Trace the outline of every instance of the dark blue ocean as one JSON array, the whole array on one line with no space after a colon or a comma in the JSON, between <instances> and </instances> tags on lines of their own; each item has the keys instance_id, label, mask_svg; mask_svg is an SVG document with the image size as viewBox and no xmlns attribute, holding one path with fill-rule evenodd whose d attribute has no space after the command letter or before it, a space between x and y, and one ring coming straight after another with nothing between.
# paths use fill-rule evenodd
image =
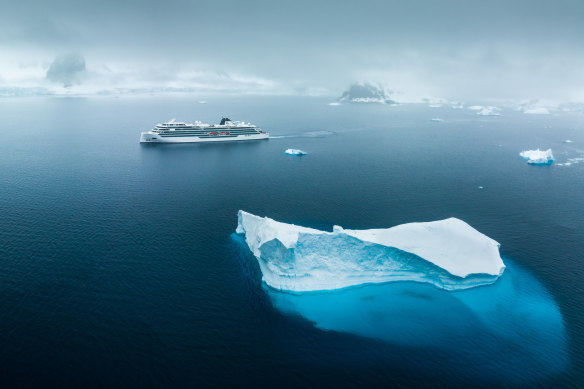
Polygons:
<instances>
[{"instance_id":1,"label":"dark blue ocean","mask_svg":"<svg viewBox=\"0 0 584 389\"><path fill-rule=\"evenodd\" d=\"M548 115L529 115L503 108L501 117L481 117L469 109L433 108L423 105L326 105L330 100L321 98L261 97L206 98L206 105L191 97L103 97L87 98L20 98L0 100L0 375L2 387L341 387L582 386L584 375L584 162L561 165L584 154L584 113L570 112ZM448 292L429 285L405 282L352 288L332 293L285 294L262 285L260 267L240 236L234 234L239 209L284 222L329 230L336 224L350 229L385 228L404 223L458 217L498 242L507 270L495 284L458 292ZM249 121L269 131L274 138L256 142L213 144L139 145L139 133L166 119L215 123L223 116ZM552 147L557 162L550 166L531 167L517 155L521 150ZM302 148L309 154L299 157L284 155L285 148Z\"/></svg>"}]
</instances>

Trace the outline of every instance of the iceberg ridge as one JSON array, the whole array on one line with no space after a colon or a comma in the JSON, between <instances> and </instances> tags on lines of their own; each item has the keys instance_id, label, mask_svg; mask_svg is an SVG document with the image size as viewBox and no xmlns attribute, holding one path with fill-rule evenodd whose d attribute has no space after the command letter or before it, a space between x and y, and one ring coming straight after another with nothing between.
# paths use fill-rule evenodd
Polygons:
<instances>
[{"instance_id":1,"label":"iceberg ridge","mask_svg":"<svg viewBox=\"0 0 584 389\"><path fill-rule=\"evenodd\" d=\"M499 254L499 244L461 220L453 218L433 222L405 224L386 229L350 230L337 226L330 232L279 222L266 217L261 217L239 210L236 233L245 234L246 243L258 261L265 283L275 289L296 292L331 290L364 284L398 281L411 281L426 282L447 290L463 289L494 283L504 271L505 266Z\"/></svg>"}]
</instances>

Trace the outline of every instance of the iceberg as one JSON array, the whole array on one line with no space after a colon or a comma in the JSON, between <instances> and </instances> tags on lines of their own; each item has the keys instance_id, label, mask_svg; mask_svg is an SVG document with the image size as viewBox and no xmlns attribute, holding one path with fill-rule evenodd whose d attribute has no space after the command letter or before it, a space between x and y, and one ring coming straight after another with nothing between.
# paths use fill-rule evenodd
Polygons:
<instances>
[{"instance_id":1,"label":"iceberg","mask_svg":"<svg viewBox=\"0 0 584 389\"><path fill-rule=\"evenodd\" d=\"M377 86L367 83L354 83L336 100L340 103L371 103L392 104L396 103L390 99L386 91L381 86Z\"/></svg>"},{"instance_id":2,"label":"iceberg","mask_svg":"<svg viewBox=\"0 0 584 389\"><path fill-rule=\"evenodd\" d=\"M485 116L501 116L500 112L500 108L492 106L486 106L474 105L467 108L470 110L477 111L476 115Z\"/></svg>"},{"instance_id":3,"label":"iceberg","mask_svg":"<svg viewBox=\"0 0 584 389\"><path fill-rule=\"evenodd\" d=\"M304 151L299 149L295 149L289 148L290 149L286 149L284 153L290 155L305 155L308 154Z\"/></svg>"},{"instance_id":4,"label":"iceberg","mask_svg":"<svg viewBox=\"0 0 584 389\"><path fill-rule=\"evenodd\" d=\"M444 120L440 118L433 118L431 119L430 120L430 121L435 122L443 122Z\"/></svg>"},{"instance_id":5,"label":"iceberg","mask_svg":"<svg viewBox=\"0 0 584 389\"><path fill-rule=\"evenodd\" d=\"M410 281L425 282L446 290L456 290L494 283L503 273L505 266L499 254L499 244L461 220L454 218L431 222L405 224L386 229L351 230L336 226L330 232L279 222L266 217L261 217L239 210L236 233L244 234L247 245L258 261L264 283L275 289L291 292L299 292L332 290L365 284L382 283L394 281Z\"/></svg>"},{"instance_id":6,"label":"iceberg","mask_svg":"<svg viewBox=\"0 0 584 389\"><path fill-rule=\"evenodd\" d=\"M544 151L539 149L535 150L528 150L520 152L520 156L526 160L528 164L537 165L550 165L553 163L554 159L551 148Z\"/></svg>"}]
</instances>

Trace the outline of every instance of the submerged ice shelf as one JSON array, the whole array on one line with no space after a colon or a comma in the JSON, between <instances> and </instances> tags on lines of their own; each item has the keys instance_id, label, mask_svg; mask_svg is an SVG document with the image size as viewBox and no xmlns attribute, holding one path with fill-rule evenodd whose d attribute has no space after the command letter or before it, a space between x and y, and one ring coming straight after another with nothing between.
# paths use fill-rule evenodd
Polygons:
<instances>
[{"instance_id":1,"label":"submerged ice shelf","mask_svg":"<svg viewBox=\"0 0 584 389\"><path fill-rule=\"evenodd\" d=\"M442 289L454 290L494 283L503 272L505 267L499 253L499 244L461 220L453 218L433 222L405 224L386 229L347 230L337 226L330 232L278 222L270 218L258 216L239 210L237 233L244 234L247 245L258 260L264 281L273 288L286 291L299 292L337 289L364 284L397 281L414 281L430 283Z\"/></svg>"}]
</instances>

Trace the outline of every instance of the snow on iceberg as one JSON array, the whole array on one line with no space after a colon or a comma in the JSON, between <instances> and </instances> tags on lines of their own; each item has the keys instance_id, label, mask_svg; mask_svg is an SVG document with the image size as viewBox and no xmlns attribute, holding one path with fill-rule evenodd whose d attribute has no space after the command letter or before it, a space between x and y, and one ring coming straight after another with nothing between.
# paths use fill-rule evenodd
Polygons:
<instances>
[{"instance_id":1,"label":"snow on iceberg","mask_svg":"<svg viewBox=\"0 0 584 389\"><path fill-rule=\"evenodd\" d=\"M505 266L499 254L499 244L461 220L453 218L433 222L404 224L387 229L347 230L335 225L332 233L290 224L282 223L266 217L261 217L239 210L236 233L245 234L246 243L258 261L266 284L276 289L295 292L331 290L364 284L398 281L411 281L426 282L447 290L463 289L495 282L504 271Z\"/></svg>"},{"instance_id":2,"label":"snow on iceberg","mask_svg":"<svg viewBox=\"0 0 584 389\"><path fill-rule=\"evenodd\" d=\"M554 159L551 148L544 151L539 149L535 150L529 150L523 151L519 154L522 158L526 159L528 164L537 165L549 165L553 163Z\"/></svg>"},{"instance_id":3,"label":"snow on iceberg","mask_svg":"<svg viewBox=\"0 0 584 389\"><path fill-rule=\"evenodd\" d=\"M290 155L305 155L308 154L304 151L299 149L295 149L289 148L290 149L286 149L284 153Z\"/></svg>"}]
</instances>

